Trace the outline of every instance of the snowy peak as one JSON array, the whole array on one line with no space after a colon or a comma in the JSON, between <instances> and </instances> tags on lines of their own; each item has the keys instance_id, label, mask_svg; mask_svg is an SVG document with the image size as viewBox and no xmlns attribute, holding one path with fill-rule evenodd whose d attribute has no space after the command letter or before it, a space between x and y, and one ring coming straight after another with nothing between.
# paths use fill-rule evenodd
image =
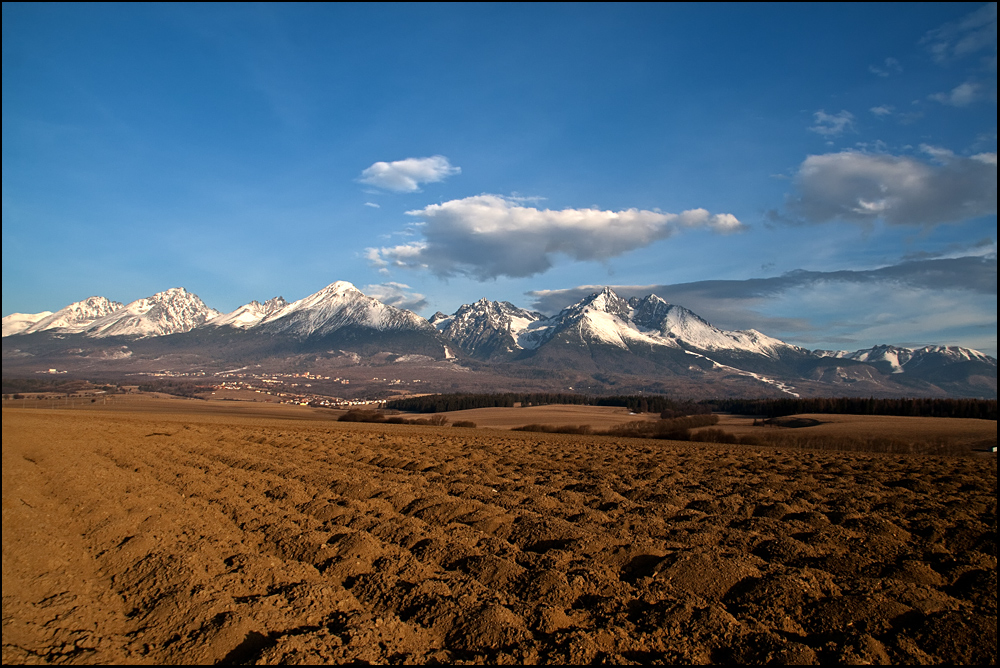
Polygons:
<instances>
[{"instance_id":1,"label":"snowy peak","mask_svg":"<svg viewBox=\"0 0 1000 668\"><path fill-rule=\"evenodd\" d=\"M692 348L708 351L736 351L774 357L783 350L796 348L753 330L729 332L717 328L687 309L667 302L655 295L625 300L610 288L605 288L572 305L550 318L518 308L507 302L492 302L485 299L462 307L453 315L435 314L430 321L436 328L471 354L483 357L498 351L511 352L538 348L556 337L571 343L608 345L627 350L647 350L651 347Z\"/></svg>"},{"instance_id":2,"label":"snowy peak","mask_svg":"<svg viewBox=\"0 0 1000 668\"><path fill-rule=\"evenodd\" d=\"M654 294L642 298L634 297L627 302L632 310L632 320L640 327L659 330L672 309L683 308L672 305ZM697 316L689 311L686 312L697 318Z\"/></svg>"},{"instance_id":3,"label":"snowy peak","mask_svg":"<svg viewBox=\"0 0 1000 668\"><path fill-rule=\"evenodd\" d=\"M270 315L277 312L289 304L282 296L278 296L264 302L262 306L261 311L267 315Z\"/></svg>"},{"instance_id":4,"label":"snowy peak","mask_svg":"<svg viewBox=\"0 0 1000 668\"><path fill-rule=\"evenodd\" d=\"M14 313L2 318L2 336L5 337L22 333L41 320L51 315L52 311L44 311L39 313L33 314Z\"/></svg>"},{"instance_id":5,"label":"snowy peak","mask_svg":"<svg viewBox=\"0 0 1000 668\"><path fill-rule=\"evenodd\" d=\"M440 331L443 331L450 323L454 316L450 316L438 310L429 320L430 324Z\"/></svg>"},{"instance_id":6,"label":"snowy peak","mask_svg":"<svg viewBox=\"0 0 1000 668\"><path fill-rule=\"evenodd\" d=\"M287 306L288 302L282 297L278 296L267 301L262 304L256 300L244 305L229 313L221 315L211 320L208 324L219 326L228 326L240 329L245 329L255 326L268 317L276 313Z\"/></svg>"},{"instance_id":7,"label":"snowy peak","mask_svg":"<svg viewBox=\"0 0 1000 668\"><path fill-rule=\"evenodd\" d=\"M890 345L880 345L869 349L860 350L850 353L836 355L837 357L874 364L879 363L888 364L894 374L904 372L904 366L914 356L911 349L898 347Z\"/></svg>"},{"instance_id":8,"label":"snowy peak","mask_svg":"<svg viewBox=\"0 0 1000 668\"><path fill-rule=\"evenodd\" d=\"M690 348L706 351L717 351L747 353L774 357L781 351L795 348L779 340L764 335L754 330L740 331L727 331L719 329L686 308L671 304L653 294L626 301L608 287L567 308L556 317L560 322L554 331L567 331L572 328L583 339L628 348L637 343L645 345Z\"/></svg>"},{"instance_id":9,"label":"snowy peak","mask_svg":"<svg viewBox=\"0 0 1000 668\"><path fill-rule=\"evenodd\" d=\"M864 349L853 352L845 351L813 351L817 355L858 361L876 365L887 365L893 374L903 373L931 365L965 362L977 362L996 366L996 360L979 351L955 346L926 346L915 349L886 345L879 345L868 349Z\"/></svg>"},{"instance_id":10,"label":"snowy peak","mask_svg":"<svg viewBox=\"0 0 1000 668\"><path fill-rule=\"evenodd\" d=\"M76 333L84 331L95 321L99 318L107 316L123 308L124 304L99 296L93 296L84 300L73 303L37 322L24 332L31 333L49 330L70 333Z\"/></svg>"},{"instance_id":11,"label":"snowy peak","mask_svg":"<svg viewBox=\"0 0 1000 668\"><path fill-rule=\"evenodd\" d=\"M783 350L796 349L782 341L765 335L755 330L746 330L726 331L713 326L704 319L685 308L672 305L661 322L659 328L660 335L701 350L714 351L728 350L759 354L771 357Z\"/></svg>"},{"instance_id":12,"label":"snowy peak","mask_svg":"<svg viewBox=\"0 0 1000 668\"><path fill-rule=\"evenodd\" d=\"M483 298L473 304L462 305L455 314L448 316L440 312L432 316L430 323L439 331L471 354L484 358L500 354L510 354L523 347L518 342L518 337L534 323L545 318L542 314L521 309L508 302L495 302Z\"/></svg>"},{"instance_id":13,"label":"snowy peak","mask_svg":"<svg viewBox=\"0 0 1000 668\"><path fill-rule=\"evenodd\" d=\"M628 302L615 293L611 288L606 288L600 292L593 294L566 308L548 322L544 328L539 327L534 339L543 337L547 340L559 336L565 340L584 344L591 343L605 344L629 350L629 343L650 338L641 332L631 320L632 309ZM645 343L656 343L647 339Z\"/></svg>"},{"instance_id":14,"label":"snowy peak","mask_svg":"<svg viewBox=\"0 0 1000 668\"><path fill-rule=\"evenodd\" d=\"M932 356L938 356L953 362L961 362L965 361L976 362L980 362L995 365L997 360L977 350L954 346L926 346L912 351L912 359L915 361L921 358Z\"/></svg>"},{"instance_id":15,"label":"snowy peak","mask_svg":"<svg viewBox=\"0 0 1000 668\"><path fill-rule=\"evenodd\" d=\"M562 312L568 315L572 315L595 311L626 319L630 318L632 310L628 302L615 293L611 288L606 287L599 293L592 294Z\"/></svg>"},{"instance_id":16,"label":"snowy peak","mask_svg":"<svg viewBox=\"0 0 1000 668\"><path fill-rule=\"evenodd\" d=\"M206 306L200 298L182 288L172 288L152 296L134 301L118 310L95 320L84 330L88 336L99 338L114 336L128 336L151 337L187 332L219 316L219 312Z\"/></svg>"},{"instance_id":17,"label":"snowy peak","mask_svg":"<svg viewBox=\"0 0 1000 668\"><path fill-rule=\"evenodd\" d=\"M301 337L326 335L347 326L360 326L382 331L409 330L434 330L427 321L411 312L395 308L365 295L352 284L344 281L338 281L311 295L283 307L261 320L258 326L271 333L287 333Z\"/></svg>"}]
</instances>

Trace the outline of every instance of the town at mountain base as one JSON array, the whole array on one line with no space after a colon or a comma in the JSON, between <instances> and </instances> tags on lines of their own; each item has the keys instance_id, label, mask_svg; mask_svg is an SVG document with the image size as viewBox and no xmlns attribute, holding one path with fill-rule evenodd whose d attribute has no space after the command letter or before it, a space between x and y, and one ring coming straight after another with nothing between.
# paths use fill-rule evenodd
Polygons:
<instances>
[{"instance_id":1,"label":"town at mountain base","mask_svg":"<svg viewBox=\"0 0 1000 668\"><path fill-rule=\"evenodd\" d=\"M3 318L3 375L53 373L114 378L130 375L216 376L252 368L257 373L303 373L338 382L340 394L368 394L391 388L394 393L446 391L573 391L595 393L649 392L694 398L773 396L905 396L997 398L997 360L968 348L929 346L914 349L885 345L857 351L806 350L753 330L723 331L682 306L667 303L655 295L625 300L608 287L550 317L505 303L482 299L449 315L437 313L428 320L365 295L351 284L340 280L303 299L290 303L279 297L260 303L255 301L223 315L183 288L174 288L125 305L94 296L53 313L13 314Z\"/></svg>"}]
</instances>

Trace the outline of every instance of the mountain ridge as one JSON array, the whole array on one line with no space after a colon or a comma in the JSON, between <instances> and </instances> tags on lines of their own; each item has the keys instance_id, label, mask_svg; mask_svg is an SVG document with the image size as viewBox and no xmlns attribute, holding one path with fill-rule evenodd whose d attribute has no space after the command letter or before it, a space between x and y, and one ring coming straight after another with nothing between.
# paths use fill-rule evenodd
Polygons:
<instances>
[{"instance_id":1,"label":"mountain ridge","mask_svg":"<svg viewBox=\"0 0 1000 668\"><path fill-rule=\"evenodd\" d=\"M996 360L982 352L955 346L903 347L883 344L856 351L806 350L754 330L721 330L690 310L652 294L626 300L607 287L550 316L484 298L462 306L450 315L438 312L428 319L369 297L347 281L337 281L291 304L279 296L262 303L253 301L223 315L183 288L173 288L125 305L95 296L49 314L14 314L3 319L5 368L29 364L28 358L54 365L77 363L72 354L102 361L150 359L161 348L192 365L195 359L210 365L232 358L301 359L303 354L356 356L406 365L418 359L454 370L517 377L581 378L602 387L621 383L663 387L746 387L798 396L799 392L813 394L825 387L831 392L919 394L996 394ZM137 346L149 353L134 354Z\"/></svg>"}]
</instances>

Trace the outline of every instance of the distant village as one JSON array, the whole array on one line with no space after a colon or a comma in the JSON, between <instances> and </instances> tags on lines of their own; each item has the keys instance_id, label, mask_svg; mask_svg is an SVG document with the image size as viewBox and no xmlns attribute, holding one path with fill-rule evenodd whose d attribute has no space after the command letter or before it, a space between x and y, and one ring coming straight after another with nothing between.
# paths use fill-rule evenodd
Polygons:
<instances>
[{"instance_id":1,"label":"distant village","mask_svg":"<svg viewBox=\"0 0 1000 668\"><path fill-rule=\"evenodd\" d=\"M253 393L267 396L262 400L266 402L331 408L346 408L356 406L382 406L386 399L350 399L322 394L311 389L315 380L324 384L334 383L346 386L351 384L351 379L329 376L311 372L289 373L256 373L238 369L231 371L208 374L204 371L188 372L153 372L138 374L151 377L185 379L213 378L211 385L213 396L219 394L219 399L242 400L252 399L240 397L238 393ZM369 382L387 386L401 386L421 383L420 378L408 381L403 379L372 377Z\"/></svg>"},{"instance_id":2,"label":"distant village","mask_svg":"<svg viewBox=\"0 0 1000 668\"><path fill-rule=\"evenodd\" d=\"M5 388L4 399L25 398L44 399L152 392L160 392L182 396L229 401L259 401L270 403L332 408L347 408L359 406L382 407L387 400L424 394L425 380L382 377L354 378L353 398L340 397L333 386L352 386L352 379L307 371L288 373L263 373L244 368L212 373L201 370L182 372L172 371L142 372L125 374L135 380L97 387L86 381L55 379L67 373L64 369L50 368L36 373L40 375L38 381L26 381L15 388Z\"/></svg>"}]
</instances>

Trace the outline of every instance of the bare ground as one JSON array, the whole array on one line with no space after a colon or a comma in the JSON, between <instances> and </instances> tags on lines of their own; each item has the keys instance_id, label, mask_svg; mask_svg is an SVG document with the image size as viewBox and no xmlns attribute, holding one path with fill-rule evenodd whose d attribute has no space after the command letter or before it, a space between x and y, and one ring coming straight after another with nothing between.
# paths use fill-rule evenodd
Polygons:
<instances>
[{"instance_id":1,"label":"bare ground","mask_svg":"<svg viewBox=\"0 0 1000 668\"><path fill-rule=\"evenodd\" d=\"M823 452L479 430L324 422L316 412L272 413L260 418L178 402L127 411L3 409L3 663L37 663L593 662L996 663L996 457L935 457Z\"/></svg>"}]
</instances>

